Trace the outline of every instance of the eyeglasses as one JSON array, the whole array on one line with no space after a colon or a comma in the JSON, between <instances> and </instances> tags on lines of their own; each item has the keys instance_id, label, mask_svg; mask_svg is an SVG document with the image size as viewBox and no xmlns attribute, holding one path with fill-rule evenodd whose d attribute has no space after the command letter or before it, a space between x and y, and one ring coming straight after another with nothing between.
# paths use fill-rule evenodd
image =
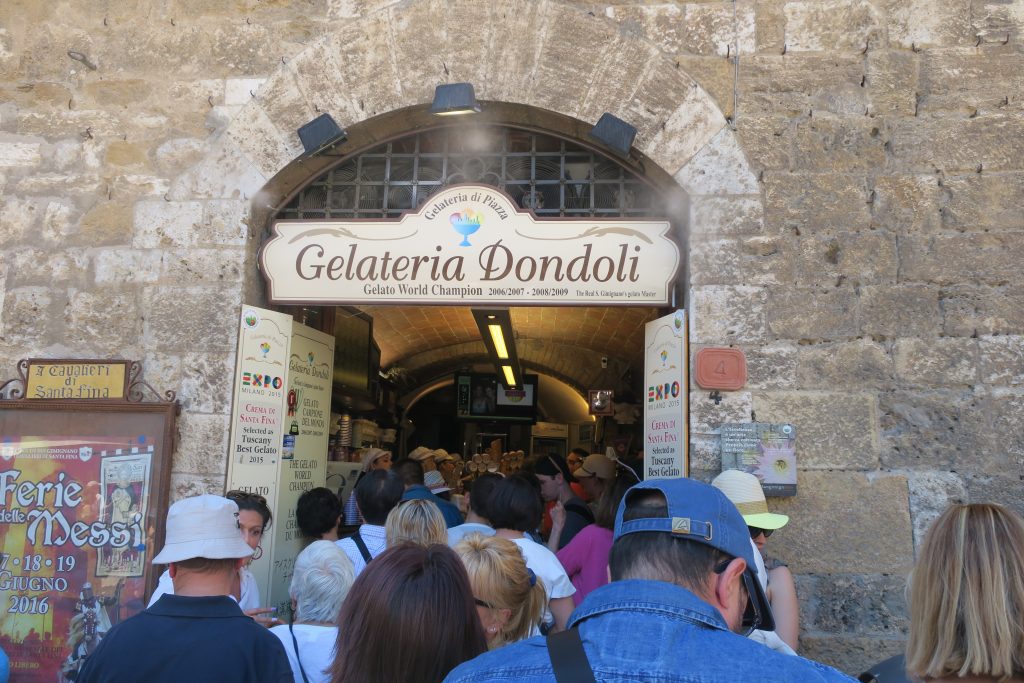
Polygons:
<instances>
[{"instance_id":1,"label":"eyeglasses","mask_svg":"<svg viewBox=\"0 0 1024 683\"><path fill-rule=\"evenodd\" d=\"M754 597L755 593L753 583L756 579L752 578L749 570L744 572L742 576L743 584L747 594L747 599L741 623L742 631L741 635L747 636L760 625L763 619L756 599ZM722 574L728 567L735 558L728 558L716 565L713 570L715 574Z\"/></svg>"},{"instance_id":2,"label":"eyeglasses","mask_svg":"<svg viewBox=\"0 0 1024 683\"><path fill-rule=\"evenodd\" d=\"M482 600L478 598L474 597L474 601L476 605L489 609L496 609L491 604Z\"/></svg>"},{"instance_id":3,"label":"eyeglasses","mask_svg":"<svg viewBox=\"0 0 1024 683\"><path fill-rule=\"evenodd\" d=\"M763 534L766 539L771 536L774 531L773 529L764 529L757 527L752 526L748 526L749 531L751 539L756 539L759 535Z\"/></svg>"}]
</instances>

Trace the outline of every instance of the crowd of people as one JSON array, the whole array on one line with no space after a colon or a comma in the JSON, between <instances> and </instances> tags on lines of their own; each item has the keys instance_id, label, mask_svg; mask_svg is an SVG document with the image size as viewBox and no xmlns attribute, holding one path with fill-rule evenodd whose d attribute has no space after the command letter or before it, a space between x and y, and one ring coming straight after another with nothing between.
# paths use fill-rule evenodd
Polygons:
<instances>
[{"instance_id":1,"label":"crowd of people","mask_svg":"<svg viewBox=\"0 0 1024 683\"><path fill-rule=\"evenodd\" d=\"M290 585L291 614L278 617L261 606L259 590L246 566L261 550L260 538L272 521L266 502L250 494L204 495L177 501L168 511L165 546L153 561L167 567L147 610L111 629L79 673L77 681L273 681L279 683L541 681L851 681L844 673L798 655L799 611L792 573L764 551L767 538L790 520L770 510L756 476L728 469L708 484L687 478L640 481L635 470L601 454L545 455L512 474L483 472L468 483L461 508L425 482L425 458L436 472L435 452L424 449L393 463L390 453L371 448L363 454L363 472L348 502L326 489L307 490L297 503L296 522L309 543L296 559ZM1024 681L1024 520L997 504L953 505L930 527L909 585L910 633L901 675L912 681ZM358 522L346 535L345 519Z\"/></svg>"}]
</instances>

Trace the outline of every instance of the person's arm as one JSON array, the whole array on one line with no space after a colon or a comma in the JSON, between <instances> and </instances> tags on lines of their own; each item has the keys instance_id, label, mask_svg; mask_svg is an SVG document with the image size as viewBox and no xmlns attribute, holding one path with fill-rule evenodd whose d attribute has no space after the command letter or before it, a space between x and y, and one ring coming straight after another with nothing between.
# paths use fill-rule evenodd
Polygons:
<instances>
[{"instance_id":1,"label":"person's arm","mask_svg":"<svg viewBox=\"0 0 1024 683\"><path fill-rule=\"evenodd\" d=\"M566 573L571 579L579 574L582 569L584 560L590 550L588 531L584 530L578 534L564 547L556 552L556 556L563 567Z\"/></svg>"},{"instance_id":2,"label":"person's arm","mask_svg":"<svg viewBox=\"0 0 1024 683\"><path fill-rule=\"evenodd\" d=\"M782 640L794 650L798 650L799 626L799 609L793 576L788 567L780 566L768 571L769 599L776 624L776 632Z\"/></svg>"},{"instance_id":3,"label":"person's arm","mask_svg":"<svg viewBox=\"0 0 1024 683\"><path fill-rule=\"evenodd\" d=\"M565 597L551 599L549 603L549 608L554 618L554 625L550 632L553 633L565 630L568 620L572 613L575 607L574 601L570 595Z\"/></svg>"},{"instance_id":4,"label":"person's arm","mask_svg":"<svg viewBox=\"0 0 1024 683\"><path fill-rule=\"evenodd\" d=\"M552 522L551 532L548 539L547 545L548 549L555 553L559 550L559 542L565 525L566 517L566 513L562 504L559 500L550 510L550 515Z\"/></svg>"}]
</instances>

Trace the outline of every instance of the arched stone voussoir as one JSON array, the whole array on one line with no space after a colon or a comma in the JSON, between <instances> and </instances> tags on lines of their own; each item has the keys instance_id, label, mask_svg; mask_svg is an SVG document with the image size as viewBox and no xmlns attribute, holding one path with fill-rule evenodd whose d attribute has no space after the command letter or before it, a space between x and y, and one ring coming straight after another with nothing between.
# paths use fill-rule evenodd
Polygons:
<instances>
[{"instance_id":1,"label":"arched stone voussoir","mask_svg":"<svg viewBox=\"0 0 1024 683\"><path fill-rule=\"evenodd\" d=\"M725 126L698 151L674 176L677 183L690 195L751 195L759 192L757 180L735 134L729 127Z\"/></svg>"},{"instance_id":2,"label":"arched stone voussoir","mask_svg":"<svg viewBox=\"0 0 1024 683\"><path fill-rule=\"evenodd\" d=\"M269 177L260 171L233 141L222 135L212 146L206 157L194 166L180 175L172 182L166 198L172 201L183 201L193 199L252 199L266 184Z\"/></svg>"}]
</instances>

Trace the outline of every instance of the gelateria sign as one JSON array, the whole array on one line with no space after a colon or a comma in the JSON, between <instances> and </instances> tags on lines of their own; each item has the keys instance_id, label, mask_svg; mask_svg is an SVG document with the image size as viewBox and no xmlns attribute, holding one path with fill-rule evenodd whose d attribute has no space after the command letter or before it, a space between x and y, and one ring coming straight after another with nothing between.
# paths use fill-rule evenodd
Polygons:
<instances>
[{"instance_id":1,"label":"gelateria sign","mask_svg":"<svg viewBox=\"0 0 1024 683\"><path fill-rule=\"evenodd\" d=\"M668 220L612 218L540 218L517 207L511 198L493 187L461 184L443 189L424 203L420 209L393 220L276 220L271 239L261 248L260 261L272 302L281 304L382 303L447 304L593 304L662 305L670 303L671 289L680 261L679 247L669 236L671 226Z\"/></svg>"}]
</instances>

